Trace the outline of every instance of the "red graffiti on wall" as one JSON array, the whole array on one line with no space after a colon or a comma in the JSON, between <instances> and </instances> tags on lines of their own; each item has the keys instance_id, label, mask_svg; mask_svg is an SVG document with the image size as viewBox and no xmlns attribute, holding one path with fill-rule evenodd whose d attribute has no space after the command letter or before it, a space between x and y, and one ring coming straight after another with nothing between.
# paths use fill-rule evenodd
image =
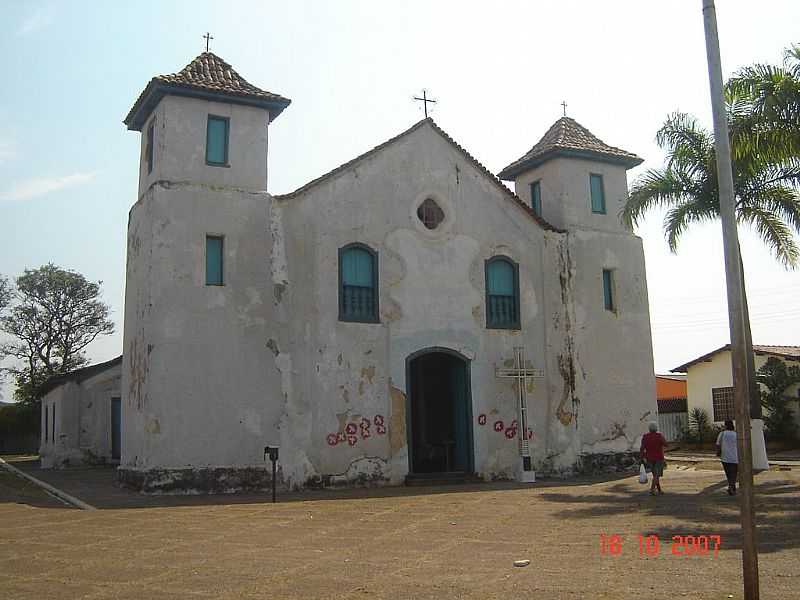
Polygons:
<instances>
[{"instance_id":1,"label":"red graffiti on wall","mask_svg":"<svg viewBox=\"0 0 800 600\"><path fill-rule=\"evenodd\" d=\"M351 447L357 445L359 438L364 441L372 436L372 426L374 423L376 435L385 435L387 432L384 416L379 414L374 416L372 419L365 417L361 418L358 422L348 422L344 428L344 431L332 432L326 435L326 440L328 445L333 447L346 442Z\"/></svg>"},{"instance_id":2,"label":"red graffiti on wall","mask_svg":"<svg viewBox=\"0 0 800 600\"><path fill-rule=\"evenodd\" d=\"M510 440L516 438L518 431L518 421L514 419L506 426L502 420L498 420L494 422L493 427L494 431L498 433L503 433L506 438ZM481 426L485 426L487 422L487 415L483 413L478 416L478 424ZM526 439L529 440L533 439L534 433L531 428L527 428L526 433Z\"/></svg>"}]
</instances>

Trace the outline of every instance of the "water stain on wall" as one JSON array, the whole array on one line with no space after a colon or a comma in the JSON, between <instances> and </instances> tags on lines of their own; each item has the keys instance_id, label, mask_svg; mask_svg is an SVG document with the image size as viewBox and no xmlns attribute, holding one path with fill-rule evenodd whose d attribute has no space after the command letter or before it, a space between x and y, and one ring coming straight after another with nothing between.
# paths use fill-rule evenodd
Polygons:
<instances>
[{"instance_id":1,"label":"water stain on wall","mask_svg":"<svg viewBox=\"0 0 800 600\"><path fill-rule=\"evenodd\" d=\"M407 445L406 426L406 395L399 389L393 386L390 381L389 389L391 402L391 409L389 433L390 445L392 455L397 452Z\"/></svg>"}]
</instances>

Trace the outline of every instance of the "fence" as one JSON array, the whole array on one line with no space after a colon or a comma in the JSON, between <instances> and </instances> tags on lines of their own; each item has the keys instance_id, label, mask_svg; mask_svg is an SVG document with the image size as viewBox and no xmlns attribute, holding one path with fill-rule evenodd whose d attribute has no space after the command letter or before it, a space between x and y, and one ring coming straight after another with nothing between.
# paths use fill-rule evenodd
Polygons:
<instances>
[{"instance_id":1,"label":"fence","mask_svg":"<svg viewBox=\"0 0 800 600\"><path fill-rule=\"evenodd\" d=\"M675 413L659 413L658 416L659 431L663 434L667 441L675 441L681 438L687 427L688 416L686 412L677 412Z\"/></svg>"}]
</instances>

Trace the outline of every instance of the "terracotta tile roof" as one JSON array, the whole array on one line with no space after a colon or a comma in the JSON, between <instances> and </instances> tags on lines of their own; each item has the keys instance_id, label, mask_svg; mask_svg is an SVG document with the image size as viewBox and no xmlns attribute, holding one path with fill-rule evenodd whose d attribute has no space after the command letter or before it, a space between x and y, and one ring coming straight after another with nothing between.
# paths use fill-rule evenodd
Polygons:
<instances>
[{"instance_id":1,"label":"terracotta tile roof","mask_svg":"<svg viewBox=\"0 0 800 600\"><path fill-rule=\"evenodd\" d=\"M510 180L520 173L556 156L572 156L604 161L622 165L628 168L641 164L644 160L636 155L615 147L609 146L595 136L587 129L570 117L563 117L554 123L539 141L526 154L503 169L499 174L500 179Z\"/></svg>"},{"instance_id":2,"label":"terracotta tile roof","mask_svg":"<svg viewBox=\"0 0 800 600\"><path fill-rule=\"evenodd\" d=\"M753 350L755 355L769 355L776 356L787 359L800 361L800 346L760 345L753 344ZM673 372L686 372L689 367L701 362L708 361L715 355L721 352L731 350L731 344L726 345L671 370Z\"/></svg>"},{"instance_id":3,"label":"terracotta tile roof","mask_svg":"<svg viewBox=\"0 0 800 600\"><path fill-rule=\"evenodd\" d=\"M275 118L291 101L287 98L261 89L249 83L240 75L223 59L211 52L204 52L177 73L154 76L133 106L124 120L129 129L140 130L149 113L165 92L211 99L218 97L224 101L259 106L270 109L271 119Z\"/></svg>"},{"instance_id":4,"label":"terracotta tile roof","mask_svg":"<svg viewBox=\"0 0 800 600\"><path fill-rule=\"evenodd\" d=\"M555 227L538 215L520 198L502 183L500 179L490 171L456 142L429 117L418 122L408 129L351 160L305 184L293 192L273 196L278 199L285 200L293 198L354 166L358 163L372 156L426 124L428 124L458 151L479 171L491 180L500 191L508 198L523 209L526 213L544 229L559 232L564 231Z\"/></svg>"}]
</instances>

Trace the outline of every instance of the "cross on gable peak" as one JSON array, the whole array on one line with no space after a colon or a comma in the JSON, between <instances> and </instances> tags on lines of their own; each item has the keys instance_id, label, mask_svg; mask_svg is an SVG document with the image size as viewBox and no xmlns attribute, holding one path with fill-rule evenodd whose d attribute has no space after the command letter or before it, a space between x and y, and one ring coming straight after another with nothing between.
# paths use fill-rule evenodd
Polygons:
<instances>
[{"instance_id":1,"label":"cross on gable peak","mask_svg":"<svg viewBox=\"0 0 800 600\"><path fill-rule=\"evenodd\" d=\"M414 95L414 100L423 102L425 118L428 118L428 103L436 103L437 100L427 97L427 90L423 87L423 97L421 98Z\"/></svg>"}]
</instances>

